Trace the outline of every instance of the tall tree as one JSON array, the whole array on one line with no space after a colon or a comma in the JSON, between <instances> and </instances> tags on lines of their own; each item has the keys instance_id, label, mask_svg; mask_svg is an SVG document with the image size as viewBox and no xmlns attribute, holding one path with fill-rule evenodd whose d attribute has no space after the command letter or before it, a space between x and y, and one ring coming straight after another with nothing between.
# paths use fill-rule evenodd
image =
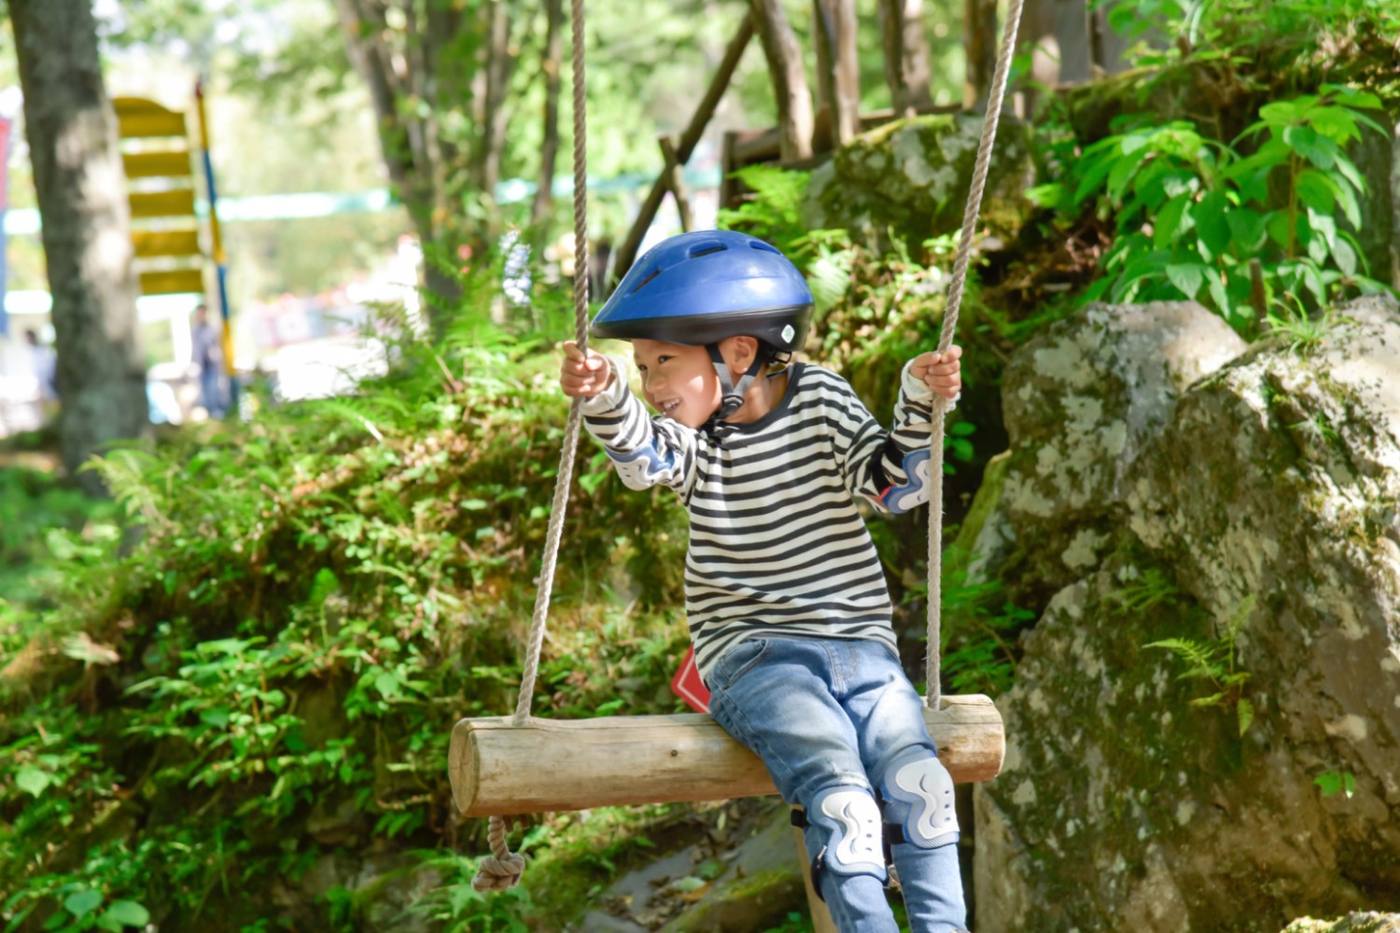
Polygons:
<instances>
[{"instance_id":1,"label":"tall tree","mask_svg":"<svg viewBox=\"0 0 1400 933\"><path fill-rule=\"evenodd\" d=\"M541 70L545 83L545 95L543 115L543 128L538 185L532 207L531 222L538 236L542 236L552 209L552 186L559 144L559 100L561 85L562 49L563 0L545 0L546 20L546 39L541 58Z\"/></svg>"},{"instance_id":2,"label":"tall tree","mask_svg":"<svg viewBox=\"0 0 1400 933\"><path fill-rule=\"evenodd\" d=\"M811 157L814 119L812 109L812 102L803 67L802 51L780 0L750 0L750 6L767 61L778 112L781 157L785 162Z\"/></svg>"},{"instance_id":3,"label":"tall tree","mask_svg":"<svg viewBox=\"0 0 1400 933\"><path fill-rule=\"evenodd\" d=\"M507 96L516 58L511 39L511 19L505 0L490 0L485 9L487 42L482 47L482 63L478 74L482 76L483 92L474 96L484 109L477 121L482 130L478 133L473 169L475 184L485 205L489 231L493 233L497 215L495 193L500 180L507 125L511 111L507 104Z\"/></svg>"},{"instance_id":4,"label":"tall tree","mask_svg":"<svg viewBox=\"0 0 1400 933\"><path fill-rule=\"evenodd\" d=\"M911 116L917 109L932 105L929 90L930 77L928 44L923 32L922 0L879 0L878 7L884 53L885 72L895 111L904 116Z\"/></svg>"},{"instance_id":5,"label":"tall tree","mask_svg":"<svg viewBox=\"0 0 1400 933\"><path fill-rule=\"evenodd\" d=\"M88 0L10 0L9 11L16 45L28 142L31 154L52 302L52 318L57 338L57 381L61 402L60 435L63 460L71 472L112 439L138 437L147 425L144 366L139 346L126 184L117 144L116 120L101 75L96 27ZM93 473L84 473L81 481L95 492L101 485Z\"/></svg>"},{"instance_id":6,"label":"tall tree","mask_svg":"<svg viewBox=\"0 0 1400 933\"><path fill-rule=\"evenodd\" d=\"M352 64L368 86L377 119L382 152L391 183L404 204L424 248L463 240L460 202L454 199L469 181L467 157L462 151L463 136L446 131L445 123L474 124L479 132L481 110L470 112L471 83L481 74L474 65L475 45L483 30L456 4L438 0L335 0ZM424 265L428 291L449 299L456 294L455 281L431 260Z\"/></svg>"}]
</instances>

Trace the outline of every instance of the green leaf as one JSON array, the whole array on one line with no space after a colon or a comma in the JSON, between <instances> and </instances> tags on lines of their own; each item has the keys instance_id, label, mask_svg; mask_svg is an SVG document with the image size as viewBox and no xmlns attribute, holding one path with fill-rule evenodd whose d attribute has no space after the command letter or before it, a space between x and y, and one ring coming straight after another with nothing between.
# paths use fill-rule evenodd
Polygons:
<instances>
[{"instance_id":1,"label":"green leaf","mask_svg":"<svg viewBox=\"0 0 1400 933\"><path fill-rule=\"evenodd\" d=\"M1341 272L1348 277L1355 276L1357 269L1357 255L1346 238L1337 238L1332 245L1332 253L1334 261Z\"/></svg>"},{"instance_id":2,"label":"green leaf","mask_svg":"<svg viewBox=\"0 0 1400 933\"><path fill-rule=\"evenodd\" d=\"M1248 256L1260 252L1267 238L1267 216L1248 208L1236 208L1227 213L1226 220L1230 230L1231 237L1240 254Z\"/></svg>"},{"instance_id":3,"label":"green leaf","mask_svg":"<svg viewBox=\"0 0 1400 933\"><path fill-rule=\"evenodd\" d=\"M1154 222L1153 244L1156 249L1163 250L1169 249L1179 236L1189 227L1190 219L1185 212L1191 201L1191 194L1181 194L1168 201L1158 214ZM1183 217L1187 218L1187 224L1183 224Z\"/></svg>"},{"instance_id":4,"label":"green leaf","mask_svg":"<svg viewBox=\"0 0 1400 933\"><path fill-rule=\"evenodd\" d=\"M458 507L463 510L470 511L478 511L487 509L490 505L486 500L473 498L471 499L466 499L458 501Z\"/></svg>"},{"instance_id":5,"label":"green leaf","mask_svg":"<svg viewBox=\"0 0 1400 933\"><path fill-rule=\"evenodd\" d=\"M1276 101L1263 105L1259 111L1261 119L1272 127L1283 126L1296 122L1299 118L1301 109L1300 102L1296 101Z\"/></svg>"},{"instance_id":6,"label":"green leaf","mask_svg":"<svg viewBox=\"0 0 1400 933\"><path fill-rule=\"evenodd\" d=\"M54 775L49 772L34 766L26 764L20 767L15 779L16 784L19 788L35 797L40 797L46 788L56 783Z\"/></svg>"},{"instance_id":7,"label":"green leaf","mask_svg":"<svg viewBox=\"0 0 1400 933\"><path fill-rule=\"evenodd\" d=\"M1165 270L1168 281L1181 292L1187 299L1194 300L1202 285L1208 267L1198 264L1168 264Z\"/></svg>"},{"instance_id":8,"label":"green leaf","mask_svg":"<svg viewBox=\"0 0 1400 933\"><path fill-rule=\"evenodd\" d=\"M1213 276L1208 280L1208 291L1217 310L1228 318L1232 312L1232 307L1223 283L1217 278Z\"/></svg>"},{"instance_id":9,"label":"green leaf","mask_svg":"<svg viewBox=\"0 0 1400 933\"><path fill-rule=\"evenodd\" d=\"M1302 126L1294 126L1284 130L1282 138L1293 150L1317 167L1323 169L1331 169L1338 151L1337 145L1330 140L1320 135L1310 127Z\"/></svg>"},{"instance_id":10,"label":"green leaf","mask_svg":"<svg viewBox=\"0 0 1400 933\"><path fill-rule=\"evenodd\" d=\"M1253 706L1246 698L1241 698L1237 700L1236 709L1239 735L1243 736L1253 722L1255 713Z\"/></svg>"},{"instance_id":11,"label":"green leaf","mask_svg":"<svg viewBox=\"0 0 1400 933\"><path fill-rule=\"evenodd\" d=\"M1340 772L1329 770L1321 773L1315 777L1314 782L1320 789L1323 797L1330 797L1342 791L1346 797L1351 798L1355 792L1355 775L1349 771Z\"/></svg>"},{"instance_id":12,"label":"green leaf","mask_svg":"<svg viewBox=\"0 0 1400 933\"><path fill-rule=\"evenodd\" d=\"M1210 254L1203 256L1208 262L1225 253L1230 244L1230 232L1226 216L1228 201L1223 192L1211 191L1199 202L1193 206L1191 212L1198 230L1201 244Z\"/></svg>"},{"instance_id":13,"label":"green leaf","mask_svg":"<svg viewBox=\"0 0 1400 933\"><path fill-rule=\"evenodd\" d=\"M1279 248L1285 250L1289 248L1292 231L1287 212L1281 210L1267 214L1266 226L1269 236Z\"/></svg>"},{"instance_id":14,"label":"green leaf","mask_svg":"<svg viewBox=\"0 0 1400 933\"><path fill-rule=\"evenodd\" d=\"M1312 293L1321 306L1327 303L1325 287L1320 274L1316 266L1310 263L1305 262L1300 264L1304 284Z\"/></svg>"},{"instance_id":15,"label":"green leaf","mask_svg":"<svg viewBox=\"0 0 1400 933\"><path fill-rule=\"evenodd\" d=\"M1143 166L1145 160L1139 158L1135 159L1121 158L1114 163L1107 177L1106 191L1111 198L1116 201L1121 201L1125 190L1128 184ZM1125 156L1135 152L1139 146L1129 149L1125 143L1124 152Z\"/></svg>"},{"instance_id":16,"label":"green leaf","mask_svg":"<svg viewBox=\"0 0 1400 933\"><path fill-rule=\"evenodd\" d=\"M317 572L313 580L311 591L308 597L308 602L314 606L322 606L333 593L340 588L340 583L334 572L323 566Z\"/></svg>"},{"instance_id":17,"label":"green leaf","mask_svg":"<svg viewBox=\"0 0 1400 933\"><path fill-rule=\"evenodd\" d=\"M1030 188L1025 193L1027 199L1037 206L1058 210L1067 203L1069 193L1065 185L1060 183L1049 183Z\"/></svg>"},{"instance_id":18,"label":"green leaf","mask_svg":"<svg viewBox=\"0 0 1400 933\"><path fill-rule=\"evenodd\" d=\"M1331 251L1331 244L1337 240L1337 221L1324 214L1320 214L1313 210L1308 211L1308 235L1302 238L1308 248L1308 258L1320 265L1326 261Z\"/></svg>"},{"instance_id":19,"label":"green leaf","mask_svg":"<svg viewBox=\"0 0 1400 933\"><path fill-rule=\"evenodd\" d=\"M1073 196L1073 204L1077 206L1090 196L1097 193L1101 188L1105 178L1113 167L1113 159L1101 155L1096 159L1089 156L1095 147L1091 147L1085 153L1085 157L1081 162L1085 169ZM1111 136L1105 143L1115 141Z\"/></svg>"},{"instance_id":20,"label":"green leaf","mask_svg":"<svg viewBox=\"0 0 1400 933\"><path fill-rule=\"evenodd\" d=\"M1359 138L1359 132L1356 119L1345 107L1320 107L1313 111L1310 121L1312 126L1324 137L1342 146L1352 139Z\"/></svg>"},{"instance_id":21,"label":"green leaf","mask_svg":"<svg viewBox=\"0 0 1400 933\"><path fill-rule=\"evenodd\" d=\"M122 925L144 927L150 920L150 915L146 908L138 902L127 900L118 900L113 902L103 915L103 920L108 920Z\"/></svg>"},{"instance_id":22,"label":"green leaf","mask_svg":"<svg viewBox=\"0 0 1400 933\"><path fill-rule=\"evenodd\" d=\"M1305 169L1296 179L1296 189L1299 197L1305 205L1321 213L1331 213L1335 202L1336 182L1326 175L1314 169Z\"/></svg>"},{"instance_id":23,"label":"green leaf","mask_svg":"<svg viewBox=\"0 0 1400 933\"><path fill-rule=\"evenodd\" d=\"M1354 229L1359 229L1361 225L1361 218L1359 204L1352 188L1349 184L1339 183L1334 180L1334 193L1341 208L1344 216Z\"/></svg>"},{"instance_id":24,"label":"green leaf","mask_svg":"<svg viewBox=\"0 0 1400 933\"><path fill-rule=\"evenodd\" d=\"M81 918L95 910L103 902L103 896L99 891L89 888L85 888L77 891L65 898L63 905L66 910L75 917Z\"/></svg>"},{"instance_id":25,"label":"green leaf","mask_svg":"<svg viewBox=\"0 0 1400 933\"><path fill-rule=\"evenodd\" d=\"M226 728L230 722L231 712L228 708L220 707L215 707L201 712L199 717L202 722L217 728Z\"/></svg>"},{"instance_id":26,"label":"green leaf","mask_svg":"<svg viewBox=\"0 0 1400 933\"><path fill-rule=\"evenodd\" d=\"M400 681L396 675L388 671L380 671L374 678L373 682L375 687L385 699L393 700L401 697L402 693Z\"/></svg>"},{"instance_id":27,"label":"green leaf","mask_svg":"<svg viewBox=\"0 0 1400 933\"><path fill-rule=\"evenodd\" d=\"M1374 109L1379 109L1383 106L1380 98L1371 92L1350 86L1325 83L1319 88L1323 93L1334 97L1339 103L1351 108Z\"/></svg>"}]
</instances>

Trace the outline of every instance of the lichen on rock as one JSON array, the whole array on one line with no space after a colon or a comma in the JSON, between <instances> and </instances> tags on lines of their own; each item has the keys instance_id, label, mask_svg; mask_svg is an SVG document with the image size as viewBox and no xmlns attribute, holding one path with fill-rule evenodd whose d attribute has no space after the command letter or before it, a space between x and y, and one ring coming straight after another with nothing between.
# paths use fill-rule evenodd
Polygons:
<instances>
[{"instance_id":1,"label":"lichen on rock","mask_svg":"<svg viewBox=\"0 0 1400 933\"><path fill-rule=\"evenodd\" d=\"M1328 915L1400 902L1400 700L1400 309L1392 299L1368 298L1340 307L1316 341L1266 340L1242 352L1238 341L1205 339L1190 307L1091 308L1023 348L1008 368L1006 420L1012 439L999 498L983 523L971 564L1015 587L1054 593L1024 645L1015 688L1000 700L1009 743L1003 774L977 791L977 898L980 930L1277 930L1303 912ZM1246 678L1221 699L1169 652L1147 647L1169 637L1217 646L1228 619L1239 624L1229 657ZM1254 716L1243 736L1231 699L1247 699ZM1328 794L1319 777L1346 775L1352 792ZM1194 371L1171 362L1198 360Z\"/></svg>"}]
</instances>

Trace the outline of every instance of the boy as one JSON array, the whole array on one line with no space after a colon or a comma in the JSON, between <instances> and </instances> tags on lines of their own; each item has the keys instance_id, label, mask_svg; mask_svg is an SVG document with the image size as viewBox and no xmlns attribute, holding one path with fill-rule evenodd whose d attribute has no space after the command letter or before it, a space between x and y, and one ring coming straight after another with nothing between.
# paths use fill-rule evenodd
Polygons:
<instances>
[{"instance_id":1,"label":"boy","mask_svg":"<svg viewBox=\"0 0 1400 933\"><path fill-rule=\"evenodd\" d=\"M842 931L897 931L884 893L887 844L898 871L914 931L958 931L965 923L951 780L923 724L922 702L900 667L883 572L855 501L861 494L885 511L904 512L927 500L931 394L953 399L959 391L959 352L921 354L904 367L893 432L883 430L839 375L802 362L772 370L802 343L813 300L800 274L775 247L739 232L705 230L665 240L634 265L592 324L593 334L631 340L646 399L660 415L651 419L607 358L566 343L560 383L566 395L584 398L585 423L631 489L662 483L677 491L691 515L685 603L699 671L711 693L711 714L727 731L761 757L785 800L798 805L817 887Z\"/></svg>"}]
</instances>

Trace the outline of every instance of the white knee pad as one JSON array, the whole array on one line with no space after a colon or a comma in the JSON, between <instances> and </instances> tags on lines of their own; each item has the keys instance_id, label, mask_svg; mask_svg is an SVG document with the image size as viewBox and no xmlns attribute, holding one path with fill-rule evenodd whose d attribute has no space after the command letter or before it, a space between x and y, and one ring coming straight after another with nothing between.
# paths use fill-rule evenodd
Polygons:
<instances>
[{"instance_id":1,"label":"white knee pad","mask_svg":"<svg viewBox=\"0 0 1400 933\"><path fill-rule=\"evenodd\" d=\"M913 749L897 758L887 770L882 789L884 795L886 820L902 829L905 841L919 848L933 848L957 841L959 832L954 802L954 783L946 768L927 749Z\"/></svg>"},{"instance_id":2,"label":"white knee pad","mask_svg":"<svg viewBox=\"0 0 1400 933\"><path fill-rule=\"evenodd\" d=\"M818 868L844 875L871 874L883 879L885 875L885 862L882 845L882 824L880 810L871 792L862 788L850 786L837 786L814 795L806 815L809 826L825 835L822 850L818 857Z\"/></svg>"}]
</instances>

